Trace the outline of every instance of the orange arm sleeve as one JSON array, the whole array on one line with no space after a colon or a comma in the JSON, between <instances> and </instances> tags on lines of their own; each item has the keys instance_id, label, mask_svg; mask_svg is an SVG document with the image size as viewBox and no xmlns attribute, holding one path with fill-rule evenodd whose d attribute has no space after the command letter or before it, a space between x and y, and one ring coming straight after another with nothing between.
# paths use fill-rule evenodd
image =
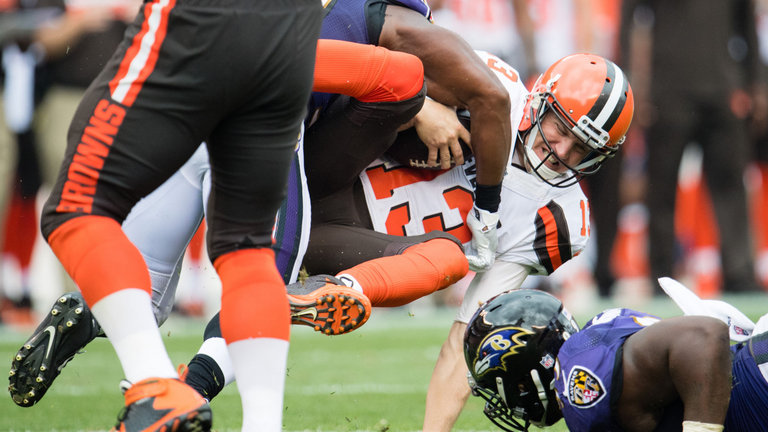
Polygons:
<instances>
[{"instance_id":1,"label":"orange arm sleeve","mask_svg":"<svg viewBox=\"0 0 768 432\"><path fill-rule=\"evenodd\" d=\"M413 55L401 52L394 52L382 47L335 40L319 39L317 49L313 90L320 92L346 94L364 102L388 102L404 100L415 96L424 86L424 74L422 62Z\"/></svg>"}]
</instances>

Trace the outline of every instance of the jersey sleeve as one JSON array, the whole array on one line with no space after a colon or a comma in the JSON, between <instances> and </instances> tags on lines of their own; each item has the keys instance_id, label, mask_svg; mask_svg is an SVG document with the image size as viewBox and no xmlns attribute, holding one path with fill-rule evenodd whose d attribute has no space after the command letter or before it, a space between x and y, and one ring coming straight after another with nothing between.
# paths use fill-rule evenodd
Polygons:
<instances>
[{"instance_id":1,"label":"jersey sleeve","mask_svg":"<svg viewBox=\"0 0 768 432\"><path fill-rule=\"evenodd\" d=\"M499 246L497 250L497 260L516 262L532 268L532 274L543 275L550 275L563 264L577 255L586 247L590 233L589 202L577 184L565 189L553 188L536 177L520 169L512 167L505 177L502 192L502 202L500 208L502 225L499 231Z\"/></svg>"},{"instance_id":2,"label":"jersey sleeve","mask_svg":"<svg viewBox=\"0 0 768 432\"><path fill-rule=\"evenodd\" d=\"M407 53L391 51L379 46L327 39L319 39L317 45L313 89L316 92L345 94L367 102L394 102L412 97L424 86L424 72L422 62L415 56Z\"/></svg>"},{"instance_id":3,"label":"jersey sleeve","mask_svg":"<svg viewBox=\"0 0 768 432\"><path fill-rule=\"evenodd\" d=\"M611 411L611 401L620 396L621 386L621 365L623 344L628 337L645 327L659 321L657 317L628 309L610 309L598 315L587 323L584 328L566 341L558 354L556 366L556 384L557 395L562 405L563 416L570 430L587 431L620 431Z\"/></svg>"}]
</instances>

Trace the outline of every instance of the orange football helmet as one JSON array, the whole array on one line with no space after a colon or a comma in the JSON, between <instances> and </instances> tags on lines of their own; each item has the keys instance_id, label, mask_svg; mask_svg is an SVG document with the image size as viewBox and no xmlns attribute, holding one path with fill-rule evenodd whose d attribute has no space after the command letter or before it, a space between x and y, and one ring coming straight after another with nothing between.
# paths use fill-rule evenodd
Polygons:
<instances>
[{"instance_id":1,"label":"orange football helmet","mask_svg":"<svg viewBox=\"0 0 768 432\"><path fill-rule=\"evenodd\" d=\"M554 186L564 187L576 183L583 177L597 172L604 160L613 156L620 149L632 119L634 110L634 100L632 90L625 74L615 63L598 55L582 53L567 56L554 63L537 79L527 99L519 131L522 137L527 133L524 155L532 170L544 180ZM573 167L559 159L546 140L550 153L546 159L553 157L570 169L565 175L549 169L531 148L536 134L541 134L541 120L547 112L552 112L591 150L583 160Z\"/></svg>"}]
</instances>

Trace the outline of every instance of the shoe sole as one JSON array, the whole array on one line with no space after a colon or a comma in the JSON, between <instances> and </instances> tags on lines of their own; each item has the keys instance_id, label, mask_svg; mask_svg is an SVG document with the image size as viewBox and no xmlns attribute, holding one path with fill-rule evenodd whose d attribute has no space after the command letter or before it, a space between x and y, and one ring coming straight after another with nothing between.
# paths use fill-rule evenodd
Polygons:
<instances>
[{"instance_id":1,"label":"shoe sole","mask_svg":"<svg viewBox=\"0 0 768 432\"><path fill-rule=\"evenodd\" d=\"M90 314L81 297L72 293L67 293L58 299L46 317L31 336L13 357L9 377L9 392L14 403L23 407L29 407L40 401L50 386L66 364L88 343L95 338L85 335L77 335L78 324L84 319L92 319ZM57 353L61 350L65 342L69 343L73 341L65 339L69 335L82 337L82 343L78 343L77 348L70 353L64 353L58 364L53 364Z\"/></svg>"},{"instance_id":2,"label":"shoe sole","mask_svg":"<svg viewBox=\"0 0 768 432\"><path fill-rule=\"evenodd\" d=\"M182 417L178 417L170 422L164 427L157 432L209 432L212 427L212 413L210 409L202 410L199 409L188 413Z\"/></svg>"},{"instance_id":3,"label":"shoe sole","mask_svg":"<svg viewBox=\"0 0 768 432\"><path fill-rule=\"evenodd\" d=\"M210 410L200 411L198 410L188 414L184 417L185 421L174 429L172 424L169 429L162 429L158 432L209 432L212 427L212 414Z\"/></svg>"},{"instance_id":4,"label":"shoe sole","mask_svg":"<svg viewBox=\"0 0 768 432\"><path fill-rule=\"evenodd\" d=\"M350 332L360 327L368 320L371 310L370 300L354 289L334 285L319 289L307 295L288 295L290 306L292 324L305 325L311 327L316 331L329 335L338 335Z\"/></svg>"},{"instance_id":5,"label":"shoe sole","mask_svg":"<svg viewBox=\"0 0 768 432\"><path fill-rule=\"evenodd\" d=\"M168 420L167 422L153 429L146 429L141 432L209 432L212 427L212 413L208 405L205 405L205 409L198 408ZM110 432L121 432L121 425L117 425L110 430Z\"/></svg>"}]
</instances>

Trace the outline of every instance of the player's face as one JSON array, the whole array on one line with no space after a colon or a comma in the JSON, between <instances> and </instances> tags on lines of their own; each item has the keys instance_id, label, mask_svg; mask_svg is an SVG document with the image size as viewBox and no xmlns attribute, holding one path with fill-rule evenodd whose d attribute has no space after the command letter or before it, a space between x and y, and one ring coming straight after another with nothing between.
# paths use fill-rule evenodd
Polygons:
<instances>
[{"instance_id":1,"label":"player's face","mask_svg":"<svg viewBox=\"0 0 768 432\"><path fill-rule=\"evenodd\" d=\"M589 152L589 148L572 133L567 126L558 119L555 115L550 112L543 117L541 124L541 128L543 135L537 135L533 145L533 149L539 159L544 161L545 165L552 170L561 173L565 172L569 169L565 165L572 166L576 166L586 157ZM553 152L558 158L552 157Z\"/></svg>"}]
</instances>

